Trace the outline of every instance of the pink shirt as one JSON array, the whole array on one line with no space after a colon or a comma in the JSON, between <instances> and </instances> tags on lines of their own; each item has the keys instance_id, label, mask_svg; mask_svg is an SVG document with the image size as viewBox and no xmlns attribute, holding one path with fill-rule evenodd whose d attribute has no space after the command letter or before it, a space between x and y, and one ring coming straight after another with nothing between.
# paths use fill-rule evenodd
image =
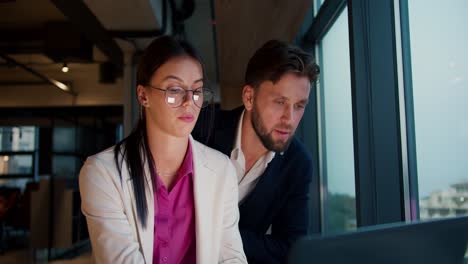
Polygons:
<instances>
[{"instance_id":1,"label":"pink shirt","mask_svg":"<svg viewBox=\"0 0 468 264\"><path fill-rule=\"evenodd\" d=\"M157 187L154 192L155 222L153 252L153 263L162 264L171 263L192 264L196 263L195 219L195 212L193 186L193 164L192 149L189 141L189 143L186 154L183 162L177 173L175 183L170 193L157 175Z\"/></svg>"}]
</instances>

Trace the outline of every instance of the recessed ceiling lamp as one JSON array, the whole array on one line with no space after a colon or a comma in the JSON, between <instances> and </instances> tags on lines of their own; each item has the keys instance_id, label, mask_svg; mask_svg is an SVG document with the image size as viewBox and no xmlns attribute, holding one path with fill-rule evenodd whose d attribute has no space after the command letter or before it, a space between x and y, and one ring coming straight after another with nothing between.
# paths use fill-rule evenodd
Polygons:
<instances>
[{"instance_id":1,"label":"recessed ceiling lamp","mask_svg":"<svg viewBox=\"0 0 468 264\"><path fill-rule=\"evenodd\" d=\"M62 72L67 73L69 70L69 68L66 62L64 62L62 68Z\"/></svg>"}]
</instances>

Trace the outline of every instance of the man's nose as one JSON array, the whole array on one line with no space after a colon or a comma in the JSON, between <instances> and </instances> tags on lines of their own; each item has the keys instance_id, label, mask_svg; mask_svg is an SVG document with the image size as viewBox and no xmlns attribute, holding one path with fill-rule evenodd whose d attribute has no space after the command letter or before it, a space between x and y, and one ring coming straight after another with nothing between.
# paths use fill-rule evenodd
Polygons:
<instances>
[{"instance_id":1,"label":"man's nose","mask_svg":"<svg viewBox=\"0 0 468 264\"><path fill-rule=\"evenodd\" d=\"M294 121L295 116L294 115L294 110L293 106L288 104L287 106L286 104L283 110L283 114L282 117L283 121L287 121L288 123Z\"/></svg>"}]
</instances>

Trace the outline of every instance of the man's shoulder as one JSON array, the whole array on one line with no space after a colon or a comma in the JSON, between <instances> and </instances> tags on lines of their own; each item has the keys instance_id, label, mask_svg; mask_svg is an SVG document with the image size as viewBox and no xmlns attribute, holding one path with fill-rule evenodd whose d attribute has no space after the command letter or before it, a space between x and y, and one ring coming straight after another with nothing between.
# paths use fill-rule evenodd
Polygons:
<instances>
[{"instance_id":1,"label":"man's shoulder","mask_svg":"<svg viewBox=\"0 0 468 264\"><path fill-rule=\"evenodd\" d=\"M298 138L293 138L287 150L283 154L277 153L274 160L277 160L271 164L270 172L277 175L278 182L285 192L291 191L302 190L302 186L309 184L313 176L313 161L310 153L302 142Z\"/></svg>"},{"instance_id":2,"label":"man's shoulder","mask_svg":"<svg viewBox=\"0 0 468 264\"><path fill-rule=\"evenodd\" d=\"M300 162L312 162L312 158L310 153L302 142L301 142L295 135L293 139L292 139L290 144L286 151L283 154L284 158L290 160L294 160Z\"/></svg>"},{"instance_id":3,"label":"man's shoulder","mask_svg":"<svg viewBox=\"0 0 468 264\"><path fill-rule=\"evenodd\" d=\"M272 166L270 171L275 174L279 175L280 178L285 180L289 183L291 183L290 186L295 186L294 182L301 182L304 180L309 180L312 174L312 169L313 165L311 156L305 145L296 138L293 138L287 150L285 150L282 154L278 153L276 154L274 159L268 166Z\"/></svg>"}]
</instances>

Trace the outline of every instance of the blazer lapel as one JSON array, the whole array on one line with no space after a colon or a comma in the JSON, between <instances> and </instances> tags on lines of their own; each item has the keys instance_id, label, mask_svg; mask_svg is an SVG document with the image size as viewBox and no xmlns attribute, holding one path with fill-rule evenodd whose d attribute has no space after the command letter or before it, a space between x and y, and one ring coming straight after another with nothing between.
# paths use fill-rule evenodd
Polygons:
<instances>
[{"instance_id":1,"label":"blazer lapel","mask_svg":"<svg viewBox=\"0 0 468 264\"><path fill-rule=\"evenodd\" d=\"M147 182L146 195L146 199L148 212L146 222L146 228L143 227L138 219L137 209L134 191L132 181L128 172L127 168L126 163L122 170L122 174L127 176L122 178L125 179L125 183L127 186L132 205L133 213L133 218L136 223L136 226L138 237L142 246L142 252L146 263L152 263L153 252L154 228L154 199L152 182L151 177L149 170L148 164L146 162L144 168Z\"/></svg>"},{"instance_id":2,"label":"blazer lapel","mask_svg":"<svg viewBox=\"0 0 468 264\"><path fill-rule=\"evenodd\" d=\"M277 185L279 174L279 166L282 162L282 156L278 153L276 153L275 157L270 163L267 167L266 170L259 180L255 187L240 206L240 208L244 207L257 208L265 208L264 201L273 201L272 197L274 197L276 192L276 188L272 188ZM250 206L255 203L255 206Z\"/></svg>"},{"instance_id":3,"label":"blazer lapel","mask_svg":"<svg viewBox=\"0 0 468 264\"><path fill-rule=\"evenodd\" d=\"M212 226L213 213L210 209L213 203L212 199L215 197L215 191L213 183L213 180L216 175L207 165L207 158L203 150L204 146L203 145L199 145L190 136L193 152L194 176L194 191L195 211L196 247L196 255L197 263L206 263L210 262L210 257L211 241L210 237L203 237L203 235L209 234Z\"/></svg>"}]
</instances>

